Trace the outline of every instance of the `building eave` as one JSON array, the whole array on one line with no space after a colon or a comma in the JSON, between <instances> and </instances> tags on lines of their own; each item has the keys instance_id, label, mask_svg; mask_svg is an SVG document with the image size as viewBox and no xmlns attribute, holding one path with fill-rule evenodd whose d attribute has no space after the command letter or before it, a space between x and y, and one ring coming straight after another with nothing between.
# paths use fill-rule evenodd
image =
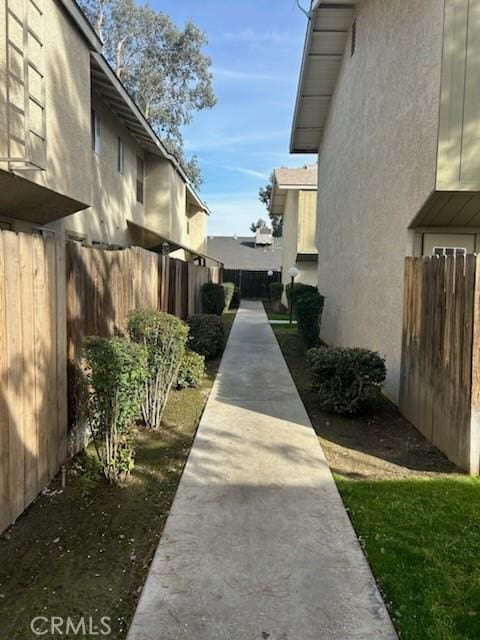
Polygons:
<instances>
[{"instance_id":1,"label":"building eave","mask_svg":"<svg viewBox=\"0 0 480 640\"><path fill-rule=\"evenodd\" d=\"M353 19L355 7L361 0L338 0L332 3L318 0L313 4L308 21L291 133L290 153L318 153L332 100L340 72Z\"/></svg>"},{"instance_id":2,"label":"building eave","mask_svg":"<svg viewBox=\"0 0 480 640\"><path fill-rule=\"evenodd\" d=\"M103 48L103 43L88 20L83 12L80 8L75 0L59 0L59 1L73 21L76 26L91 47L94 51L101 52Z\"/></svg>"}]
</instances>

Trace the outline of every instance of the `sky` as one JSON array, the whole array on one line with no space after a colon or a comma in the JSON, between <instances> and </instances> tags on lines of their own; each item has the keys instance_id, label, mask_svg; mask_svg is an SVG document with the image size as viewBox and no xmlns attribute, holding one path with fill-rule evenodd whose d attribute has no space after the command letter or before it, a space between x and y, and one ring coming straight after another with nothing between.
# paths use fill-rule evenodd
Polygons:
<instances>
[{"instance_id":1,"label":"sky","mask_svg":"<svg viewBox=\"0 0 480 640\"><path fill-rule=\"evenodd\" d=\"M267 183L272 169L282 166L301 166L315 162L315 156L289 155L289 140L307 19L296 6L295 0L243 0L239 2L227 2L223 0L150 0L152 5L170 16L178 26L190 20L207 34L209 43L205 51L212 59L214 86L218 101L213 109L196 113L192 123L184 129L185 150L187 155L198 155L204 179L200 194L212 211L208 224L208 235L250 235L249 224L259 218L268 218L265 208L258 199L258 189ZM309 4L308 0L303 0L304 7Z\"/></svg>"}]
</instances>

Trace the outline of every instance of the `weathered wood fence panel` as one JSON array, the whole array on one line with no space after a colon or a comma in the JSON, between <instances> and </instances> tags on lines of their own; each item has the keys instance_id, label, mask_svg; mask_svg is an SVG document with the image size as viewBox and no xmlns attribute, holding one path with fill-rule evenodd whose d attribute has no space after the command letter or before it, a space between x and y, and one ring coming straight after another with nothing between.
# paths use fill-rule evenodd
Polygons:
<instances>
[{"instance_id":1,"label":"weathered wood fence panel","mask_svg":"<svg viewBox=\"0 0 480 640\"><path fill-rule=\"evenodd\" d=\"M241 289L241 297L251 299L264 299L269 298L269 283L281 281L281 272L273 272L273 275L269 276L267 271L255 271L235 269L224 269L224 281L233 283Z\"/></svg>"},{"instance_id":2,"label":"weathered wood fence panel","mask_svg":"<svg viewBox=\"0 0 480 640\"><path fill-rule=\"evenodd\" d=\"M479 371L478 337L480 326L474 324L475 317L478 323L480 301L478 288L479 262L477 256L469 255L465 257L407 258L405 264L405 280L400 408L403 414L434 444L460 467L473 473L479 473L479 430L475 423L475 401L479 393L478 383Z\"/></svg>"},{"instance_id":3,"label":"weathered wood fence panel","mask_svg":"<svg viewBox=\"0 0 480 640\"><path fill-rule=\"evenodd\" d=\"M84 338L89 335L107 336L125 333L127 313L132 309L151 307L175 313L183 318L200 311L200 286L207 281L222 282L222 271L179 261L137 248L114 251L96 249L39 236L0 230L0 533L13 522L57 473L61 465L85 442L76 413L80 359Z\"/></svg>"},{"instance_id":4,"label":"weathered wood fence panel","mask_svg":"<svg viewBox=\"0 0 480 640\"><path fill-rule=\"evenodd\" d=\"M3 230L0 234L0 531L12 523L33 500L57 472L66 459L67 449L67 399L65 275L64 244L55 240Z\"/></svg>"}]
</instances>

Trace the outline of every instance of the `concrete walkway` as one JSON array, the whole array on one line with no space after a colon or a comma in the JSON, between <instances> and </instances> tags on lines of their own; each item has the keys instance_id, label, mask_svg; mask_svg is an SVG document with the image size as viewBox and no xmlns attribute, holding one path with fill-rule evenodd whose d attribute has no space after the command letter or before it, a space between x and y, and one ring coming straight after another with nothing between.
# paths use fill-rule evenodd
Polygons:
<instances>
[{"instance_id":1,"label":"concrete walkway","mask_svg":"<svg viewBox=\"0 0 480 640\"><path fill-rule=\"evenodd\" d=\"M394 640L396 635L342 503L316 437L260 303L246 301L238 312L224 357L160 543L128 635L128 640Z\"/></svg>"}]
</instances>

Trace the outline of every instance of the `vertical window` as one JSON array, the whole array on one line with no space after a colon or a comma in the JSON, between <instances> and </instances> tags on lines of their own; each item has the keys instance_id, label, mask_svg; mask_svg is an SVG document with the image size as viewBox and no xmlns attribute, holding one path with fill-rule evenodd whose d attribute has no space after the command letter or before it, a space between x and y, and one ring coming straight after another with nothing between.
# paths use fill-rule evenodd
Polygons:
<instances>
[{"instance_id":1,"label":"vertical window","mask_svg":"<svg viewBox=\"0 0 480 640\"><path fill-rule=\"evenodd\" d=\"M125 149L125 145L121 137L118 137L117 142L117 169L119 174L124 175L124 165Z\"/></svg>"},{"instance_id":2,"label":"vertical window","mask_svg":"<svg viewBox=\"0 0 480 640\"><path fill-rule=\"evenodd\" d=\"M101 146L101 138L100 119L98 114L93 108L91 111L91 129L92 145L92 149L98 154L100 154Z\"/></svg>"},{"instance_id":3,"label":"vertical window","mask_svg":"<svg viewBox=\"0 0 480 640\"><path fill-rule=\"evenodd\" d=\"M144 204L144 160L137 155L137 167L136 190L136 198L139 203Z\"/></svg>"},{"instance_id":4,"label":"vertical window","mask_svg":"<svg viewBox=\"0 0 480 640\"><path fill-rule=\"evenodd\" d=\"M352 24L351 35L351 56L353 56L355 52L356 48L357 25L357 19L355 19Z\"/></svg>"}]
</instances>

